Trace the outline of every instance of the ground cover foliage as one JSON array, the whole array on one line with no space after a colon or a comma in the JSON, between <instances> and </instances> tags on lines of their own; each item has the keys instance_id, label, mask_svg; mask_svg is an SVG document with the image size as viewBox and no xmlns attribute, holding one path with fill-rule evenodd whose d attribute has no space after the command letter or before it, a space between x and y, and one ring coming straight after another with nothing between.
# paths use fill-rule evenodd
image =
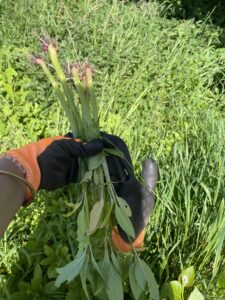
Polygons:
<instances>
[{"instance_id":1,"label":"ground cover foliage","mask_svg":"<svg viewBox=\"0 0 225 300\"><path fill-rule=\"evenodd\" d=\"M224 115L224 76L225 52L219 40L221 30L207 23L195 23L191 20L168 20L163 15L165 8L155 2L143 3L116 1L41 1L29 3L21 0L14 2L8 0L1 3L0 62L0 128L1 152L45 136L60 134L68 131L68 123L44 76L27 61L27 53L39 53L35 35L47 30L51 36L58 36L61 46L60 57L71 62L88 58L96 67L96 89L101 111L101 125L104 130L121 136L129 146L137 174L140 170L140 163L148 155L158 160L160 177L158 184L156 206L148 227L145 243L148 249L140 255L152 269L160 286L165 282L176 279L183 268L193 265L197 273L196 284L207 300L225 298L221 279L224 273L224 237L225 233L224 192L224 150L225 146ZM69 217L64 217L71 209L65 202L75 202L76 192L72 187L51 193L41 192L34 203L26 209L22 209L0 243L0 283L2 299L85 299L79 279L57 289L53 286L57 274L55 268L65 265L76 253L77 242L74 234L76 226L76 214ZM130 287L126 286L127 299L130 299Z\"/></svg>"}]
</instances>

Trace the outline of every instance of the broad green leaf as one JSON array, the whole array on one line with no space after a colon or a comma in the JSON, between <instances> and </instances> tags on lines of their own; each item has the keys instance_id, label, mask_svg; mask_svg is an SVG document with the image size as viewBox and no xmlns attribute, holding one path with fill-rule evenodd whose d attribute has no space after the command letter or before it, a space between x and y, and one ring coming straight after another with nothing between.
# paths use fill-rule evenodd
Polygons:
<instances>
[{"instance_id":1,"label":"broad green leaf","mask_svg":"<svg viewBox=\"0 0 225 300\"><path fill-rule=\"evenodd\" d=\"M124 153L118 149L112 148L105 148L104 151L105 153L116 156L121 157L119 158L124 159L125 157L124 158Z\"/></svg>"},{"instance_id":2,"label":"broad green leaf","mask_svg":"<svg viewBox=\"0 0 225 300\"><path fill-rule=\"evenodd\" d=\"M88 234L92 234L93 233L97 230L102 214L104 206L104 200L102 197L101 200L95 203L91 211L90 216L90 221L88 230Z\"/></svg>"},{"instance_id":3,"label":"broad green leaf","mask_svg":"<svg viewBox=\"0 0 225 300\"><path fill-rule=\"evenodd\" d=\"M42 272L41 268L39 264L38 264L36 265L35 266L35 267L32 280L31 281L31 286L33 291L37 291L41 288L42 280Z\"/></svg>"},{"instance_id":4,"label":"broad green leaf","mask_svg":"<svg viewBox=\"0 0 225 300\"><path fill-rule=\"evenodd\" d=\"M103 163L104 159L105 158L103 154L99 154L94 156L93 156L89 158L88 159L88 170L91 171L96 169Z\"/></svg>"},{"instance_id":5,"label":"broad green leaf","mask_svg":"<svg viewBox=\"0 0 225 300\"><path fill-rule=\"evenodd\" d=\"M59 274L59 276L57 278L55 283L56 287L59 287L63 282L67 281L68 283L72 281L79 273L85 261L86 254L85 252L81 252L76 258L65 266L61 268L58 268L57 271Z\"/></svg>"},{"instance_id":6,"label":"broad green leaf","mask_svg":"<svg viewBox=\"0 0 225 300\"><path fill-rule=\"evenodd\" d=\"M85 172L85 173L80 182L81 183L87 182L91 181L92 175L92 171L89 171Z\"/></svg>"},{"instance_id":7,"label":"broad green leaf","mask_svg":"<svg viewBox=\"0 0 225 300\"><path fill-rule=\"evenodd\" d=\"M140 286L141 287L139 276L143 278L144 277L147 282L150 295L152 300L159 300L159 290L158 285L155 279L155 277L149 266L142 260L139 257L138 263L136 263L135 271L136 279L137 279Z\"/></svg>"},{"instance_id":8,"label":"broad green leaf","mask_svg":"<svg viewBox=\"0 0 225 300\"><path fill-rule=\"evenodd\" d=\"M131 290L135 299L135 300L139 300L139 299L143 293L143 288L142 290L137 282L135 274L135 263L134 263L130 265L129 272L129 279Z\"/></svg>"},{"instance_id":9,"label":"broad green leaf","mask_svg":"<svg viewBox=\"0 0 225 300\"><path fill-rule=\"evenodd\" d=\"M130 208L126 201L122 198L121 197L117 197L117 201L119 206L121 210L123 210L124 213L129 217L133 216L132 215L131 209Z\"/></svg>"},{"instance_id":10,"label":"broad green leaf","mask_svg":"<svg viewBox=\"0 0 225 300\"><path fill-rule=\"evenodd\" d=\"M192 266L188 268L187 268L181 272L181 274L179 276L179 280L182 286L185 287L189 287L193 286L193 285L195 278L195 274L194 267Z\"/></svg>"},{"instance_id":11,"label":"broad green leaf","mask_svg":"<svg viewBox=\"0 0 225 300\"><path fill-rule=\"evenodd\" d=\"M183 288L180 282L178 281L171 281L168 285L168 291L169 299L172 300L181 300Z\"/></svg>"},{"instance_id":12,"label":"broad green leaf","mask_svg":"<svg viewBox=\"0 0 225 300\"><path fill-rule=\"evenodd\" d=\"M127 215L117 204L115 207L115 215L118 222L118 223L121 227L127 234L133 238L135 238L135 234L134 229L129 217Z\"/></svg>"},{"instance_id":13,"label":"broad green leaf","mask_svg":"<svg viewBox=\"0 0 225 300\"><path fill-rule=\"evenodd\" d=\"M204 300L204 297L200 291L195 287L191 294L190 295L188 299L189 300Z\"/></svg>"},{"instance_id":14,"label":"broad green leaf","mask_svg":"<svg viewBox=\"0 0 225 300\"><path fill-rule=\"evenodd\" d=\"M122 300L124 299L123 294L124 294L123 291L122 279L120 275L112 263L109 263L109 275L107 285L107 292L109 299L110 300Z\"/></svg>"}]
</instances>

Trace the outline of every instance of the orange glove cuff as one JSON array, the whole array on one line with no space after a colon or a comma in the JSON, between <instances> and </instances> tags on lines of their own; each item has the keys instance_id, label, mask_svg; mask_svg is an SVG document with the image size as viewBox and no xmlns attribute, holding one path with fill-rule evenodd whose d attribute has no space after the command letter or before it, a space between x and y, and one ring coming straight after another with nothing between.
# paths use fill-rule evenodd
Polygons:
<instances>
[{"instance_id":1,"label":"orange glove cuff","mask_svg":"<svg viewBox=\"0 0 225 300\"><path fill-rule=\"evenodd\" d=\"M5 153L5 155L11 157L20 165L24 168L25 172L26 179L30 182L36 192L38 190L40 183L41 178L40 169L38 163L37 158L51 143L57 140L63 139L67 139L67 137L61 136L55 136L57 137L44 138L37 142L28 144L21 148L10 150ZM26 191L24 205L27 206L30 202L32 197L30 189L26 188Z\"/></svg>"},{"instance_id":2,"label":"orange glove cuff","mask_svg":"<svg viewBox=\"0 0 225 300\"><path fill-rule=\"evenodd\" d=\"M133 248L141 248L143 247L143 243L145 234L145 230L143 229L136 239L132 244L126 243L121 237L116 227L112 230L112 240L114 245L119 251L124 252L131 252Z\"/></svg>"}]
</instances>

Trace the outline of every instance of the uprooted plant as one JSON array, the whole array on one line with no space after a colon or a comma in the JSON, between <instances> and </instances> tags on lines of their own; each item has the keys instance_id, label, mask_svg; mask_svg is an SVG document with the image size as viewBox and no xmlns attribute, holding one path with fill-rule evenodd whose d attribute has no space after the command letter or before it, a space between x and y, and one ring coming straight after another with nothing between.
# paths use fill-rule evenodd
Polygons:
<instances>
[{"instance_id":1,"label":"uprooted plant","mask_svg":"<svg viewBox=\"0 0 225 300\"><path fill-rule=\"evenodd\" d=\"M57 287L66 282L71 282L75 277L80 276L80 280L87 299L92 299L93 295L101 299L123 299L125 285L129 285L135 299L148 299L159 300L159 294L158 287L151 269L139 256L136 249L126 255L117 251L112 242L112 232L118 223L128 237L135 238L135 233L130 219L132 212L125 200L117 196L115 189L111 180L106 159L107 155L112 155L124 158L123 153L113 146L105 148L103 152L91 158L79 158L78 190L79 200L73 207L73 212L77 212L77 234L78 247L77 252L73 260L63 267L57 269L58 275L55 283ZM42 49L49 54L51 65L47 64L46 57L33 57L34 62L40 65L50 82L56 95L59 99L68 118L74 137L81 139L84 143L96 138L101 138L99 123L99 116L93 83L93 68L88 62L80 63L66 64L66 72L58 60L58 45L51 42L50 38L41 38ZM123 267L126 263L129 269Z\"/></svg>"}]
</instances>

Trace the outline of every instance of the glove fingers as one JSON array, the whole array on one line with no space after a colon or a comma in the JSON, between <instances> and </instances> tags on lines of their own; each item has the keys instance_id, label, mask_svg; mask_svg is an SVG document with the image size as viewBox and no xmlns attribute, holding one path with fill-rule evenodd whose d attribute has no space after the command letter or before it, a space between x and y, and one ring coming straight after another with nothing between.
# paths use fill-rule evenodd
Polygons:
<instances>
[{"instance_id":1,"label":"glove fingers","mask_svg":"<svg viewBox=\"0 0 225 300\"><path fill-rule=\"evenodd\" d=\"M127 173L133 174L133 165L132 163L130 154L128 149L124 141L120 138L114 135L110 135L104 132L101 132L101 134L103 138L104 147L107 148L112 148L119 149L124 155L124 159L119 158L115 156L109 156L115 158L116 161L117 159L118 165L120 164L122 168L127 170ZM124 174L124 170L122 173L120 171L119 173ZM114 169L115 171L115 167L111 169Z\"/></svg>"},{"instance_id":2,"label":"glove fingers","mask_svg":"<svg viewBox=\"0 0 225 300\"><path fill-rule=\"evenodd\" d=\"M149 190L153 192L155 191L157 181L158 177L158 172L157 165L156 161L150 158L148 158L143 162L142 169L142 174L141 174L144 181L144 183Z\"/></svg>"},{"instance_id":3,"label":"glove fingers","mask_svg":"<svg viewBox=\"0 0 225 300\"><path fill-rule=\"evenodd\" d=\"M103 150L104 146L102 139L101 139L98 138L94 139L90 141L86 144L81 144L83 148L84 152L84 156L87 157L95 155L99 153Z\"/></svg>"},{"instance_id":4,"label":"glove fingers","mask_svg":"<svg viewBox=\"0 0 225 300\"><path fill-rule=\"evenodd\" d=\"M72 157L86 157L90 156L95 155L101 152L103 148L103 143L101 139L95 139L91 141L86 144L74 141L73 139L66 139L64 140L62 139L59 145L59 147L63 148L63 149L66 153Z\"/></svg>"}]
</instances>

